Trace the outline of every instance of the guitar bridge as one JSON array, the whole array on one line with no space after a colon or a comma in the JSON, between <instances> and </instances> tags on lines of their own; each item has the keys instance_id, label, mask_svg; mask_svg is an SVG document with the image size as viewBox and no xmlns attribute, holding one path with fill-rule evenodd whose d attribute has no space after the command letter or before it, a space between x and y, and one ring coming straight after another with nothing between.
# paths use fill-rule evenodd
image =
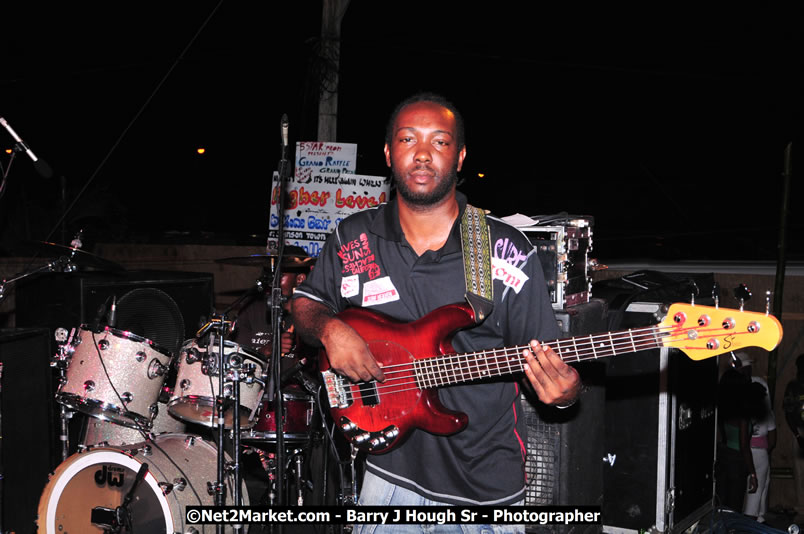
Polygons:
<instances>
[{"instance_id":1,"label":"guitar bridge","mask_svg":"<svg viewBox=\"0 0 804 534\"><path fill-rule=\"evenodd\" d=\"M349 385L344 378L328 370L321 373L323 377L325 387L330 408L347 408L352 404L348 398Z\"/></svg>"}]
</instances>

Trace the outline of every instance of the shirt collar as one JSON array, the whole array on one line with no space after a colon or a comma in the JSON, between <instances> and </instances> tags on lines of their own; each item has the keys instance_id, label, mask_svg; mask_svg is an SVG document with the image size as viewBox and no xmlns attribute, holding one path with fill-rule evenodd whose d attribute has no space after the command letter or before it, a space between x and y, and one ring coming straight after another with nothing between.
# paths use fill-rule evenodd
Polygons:
<instances>
[{"instance_id":1,"label":"shirt collar","mask_svg":"<svg viewBox=\"0 0 804 534\"><path fill-rule=\"evenodd\" d=\"M375 218L371 226L370 231L374 234L384 239L391 241L402 242L403 234L399 220L398 209L398 197L395 195L384 207L381 216ZM456 250L461 250L460 231L460 222L467 204L467 198L460 190L455 193L459 208L459 213L449 238L443 250L444 253L453 252Z\"/></svg>"}]
</instances>

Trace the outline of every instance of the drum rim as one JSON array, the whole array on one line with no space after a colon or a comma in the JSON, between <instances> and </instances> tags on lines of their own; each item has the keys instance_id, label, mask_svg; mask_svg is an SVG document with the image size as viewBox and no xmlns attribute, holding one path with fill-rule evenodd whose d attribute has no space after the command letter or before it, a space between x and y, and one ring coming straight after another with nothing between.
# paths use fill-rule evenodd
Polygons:
<instances>
[{"instance_id":1,"label":"drum rim","mask_svg":"<svg viewBox=\"0 0 804 534\"><path fill-rule=\"evenodd\" d=\"M45 494L50 495L45 505L45 533L55 532L55 518L58 499L63 493L66 486L78 473L89 467L100 464L107 463L122 465L136 473L143 462L141 462L127 451L116 447L97 447L76 453L64 461L56 469L64 468L50 491L42 494L43 499ZM155 476L149 471L143 479L147 484L156 497L162 509L166 532L174 532L173 516L168 501ZM128 463L124 463L117 458L121 455ZM53 476L48 482L48 486L55 479L55 471ZM39 508L43 505L40 501ZM107 456L112 459L106 460ZM74 459L71 463L66 463Z\"/></svg>"},{"instance_id":2,"label":"drum rim","mask_svg":"<svg viewBox=\"0 0 804 534\"><path fill-rule=\"evenodd\" d=\"M210 415L209 420L201 421L187 418L174 412L171 408L179 404L183 405L202 406L213 408L215 401L210 397L195 395L186 395L172 398L167 404L168 414L186 423L192 423L201 425L210 428L215 428L217 425L213 419L214 415ZM240 429L251 428L254 424L254 415L257 410L252 410L246 407L241 404L241 421L243 417L243 410L249 412L248 420L248 424L240 425ZM231 422L234 418L230 416L230 423L224 425L225 428L231 430L233 426ZM226 409L224 417L226 420L226 414L230 411Z\"/></svg>"},{"instance_id":3,"label":"drum rim","mask_svg":"<svg viewBox=\"0 0 804 534\"><path fill-rule=\"evenodd\" d=\"M283 399L286 399L294 401L310 401L312 404L314 401L314 397L310 394L303 390L293 390L283 389L282 391ZM264 400L266 399L270 402L273 402L273 399L268 399L265 395Z\"/></svg>"},{"instance_id":4,"label":"drum rim","mask_svg":"<svg viewBox=\"0 0 804 534\"><path fill-rule=\"evenodd\" d=\"M224 340L224 352L228 348L236 348L236 353L241 353L245 356L255 360L262 364L263 368L268 364L268 360L262 354L255 350L230 340ZM197 346L197 338L190 338L181 345L180 354L189 345L195 344ZM213 354L217 354L218 344L217 342L209 345L214 347ZM209 351L208 346L205 350Z\"/></svg>"},{"instance_id":5,"label":"drum rim","mask_svg":"<svg viewBox=\"0 0 804 534\"><path fill-rule=\"evenodd\" d=\"M241 430L241 440L252 441L260 441L272 444L276 443L277 432L256 432L252 430ZM283 438L285 441L300 442L310 441L312 438L310 433L283 433Z\"/></svg>"},{"instance_id":6,"label":"drum rim","mask_svg":"<svg viewBox=\"0 0 804 534\"><path fill-rule=\"evenodd\" d=\"M55 396L56 401L85 415L131 428L137 429L150 430L152 425L152 420L138 413L128 410L121 410L119 406L94 399L83 397L73 393L63 392L57 392ZM102 411L102 413L89 413L82 408L86 406L91 406ZM114 413L121 417L127 419L111 419L104 416L109 412Z\"/></svg>"},{"instance_id":7,"label":"drum rim","mask_svg":"<svg viewBox=\"0 0 804 534\"><path fill-rule=\"evenodd\" d=\"M123 339L128 339L140 343L144 343L167 358L172 359L174 354L166 348L149 339L129 331L105 326L101 332L97 332L86 324L81 324L81 330L99 334L109 333L116 337Z\"/></svg>"}]
</instances>

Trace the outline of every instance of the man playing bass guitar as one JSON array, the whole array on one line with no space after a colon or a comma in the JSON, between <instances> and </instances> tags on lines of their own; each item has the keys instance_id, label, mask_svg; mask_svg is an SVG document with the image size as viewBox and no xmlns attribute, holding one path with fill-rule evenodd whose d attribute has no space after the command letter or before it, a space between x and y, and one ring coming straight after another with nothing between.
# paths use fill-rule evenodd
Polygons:
<instances>
[{"instance_id":1,"label":"man playing bass guitar","mask_svg":"<svg viewBox=\"0 0 804 534\"><path fill-rule=\"evenodd\" d=\"M375 346L337 315L347 309L357 307L375 311L405 323L415 321L446 305L464 302L467 291L461 222L468 199L456 189L457 177L466 156L463 119L454 105L435 94L419 94L400 103L389 120L384 151L398 192L389 203L352 215L340 223L328 240L311 275L294 294L293 313L299 334L324 347L331 370L355 382L376 381L377 396L382 396L383 385L392 382L393 366L379 364ZM360 503L367 505L502 505L524 503L526 427L520 404L520 386L515 380L500 378L438 388L439 407L468 415L464 430L445 436L419 429L411 431L399 445L368 458ZM523 375L543 403L562 407L574 403L581 387L577 371L563 362L551 349L534 341L560 337L537 254L522 232L491 216L486 217L493 295L490 315L454 335L450 348L460 353L514 345L527 345ZM504 531L519 532L522 526L506 525ZM479 531L482 525L462 525ZM404 353L404 348L394 346L391 350ZM427 328L416 335L428 337Z\"/></svg>"}]
</instances>

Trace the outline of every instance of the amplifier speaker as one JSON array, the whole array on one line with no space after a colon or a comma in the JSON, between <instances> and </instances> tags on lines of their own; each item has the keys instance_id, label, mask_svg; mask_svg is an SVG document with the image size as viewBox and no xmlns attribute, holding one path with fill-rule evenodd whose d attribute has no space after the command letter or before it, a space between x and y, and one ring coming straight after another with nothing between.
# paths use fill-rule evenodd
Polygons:
<instances>
[{"instance_id":1,"label":"amplifier speaker","mask_svg":"<svg viewBox=\"0 0 804 534\"><path fill-rule=\"evenodd\" d=\"M584 382L584 391L575 405L567 409L555 409L523 398L523 408L528 428L528 457L526 461L527 485L525 503L530 506L547 505L601 505L603 494L602 470L605 392L605 364L595 361L574 364ZM606 330L607 318L607 303L599 298L555 312L563 338L589 335ZM599 532L599 526L547 527L527 525L526 532L535 533L553 531L570 532Z\"/></svg>"},{"instance_id":2,"label":"amplifier speaker","mask_svg":"<svg viewBox=\"0 0 804 534\"><path fill-rule=\"evenodd\" d=\"M0 363L2 367L0 374L0 431L2 435L0 442L0 501L1 505L0 532L33 532L39 498L48 479L48 474L55 465L57 454L52 428L52 399L50 357L51 353L49 331L44 329L0 329Z\"/></svg>"},{"instance_id":3,"label":"amplifier speaker","mask_svg":"<svg viewBox=\"0 0 804 534\"><path fill-rule=\"evenodd\" d=\"M718 372L717 358L695 362L676 349L661 348L608 358L606 370L604 484L603 520L606 532L680 532L711 510L716 430L715 412ZM671 302L688 302L694 293L697 303L709 305L714 288L714 275L640 271L616 280L608 280L593 286L593 294L609 297L609 329L624 329L656 324Z\"/></svg>"},{"instance_id":4,"label":"amplifier speaker","mask_svg":"<svg viewBox=\"0 0 804 534\"><path fill-rule=\"evenodd\" d=\"M69 329L103 320L110 304L110 297L115 296L118 302L118 328L125 329L147 338L172 351L176 351L183 340L191 338L213 311L213 274L172 271L125 271L119 273L95 272L49 273L21 281L16 290L16 327L48 327L52 332L59 327ZM160 332L159 325L169 325L173 331Z\"/></svg>"}]
</instances>

